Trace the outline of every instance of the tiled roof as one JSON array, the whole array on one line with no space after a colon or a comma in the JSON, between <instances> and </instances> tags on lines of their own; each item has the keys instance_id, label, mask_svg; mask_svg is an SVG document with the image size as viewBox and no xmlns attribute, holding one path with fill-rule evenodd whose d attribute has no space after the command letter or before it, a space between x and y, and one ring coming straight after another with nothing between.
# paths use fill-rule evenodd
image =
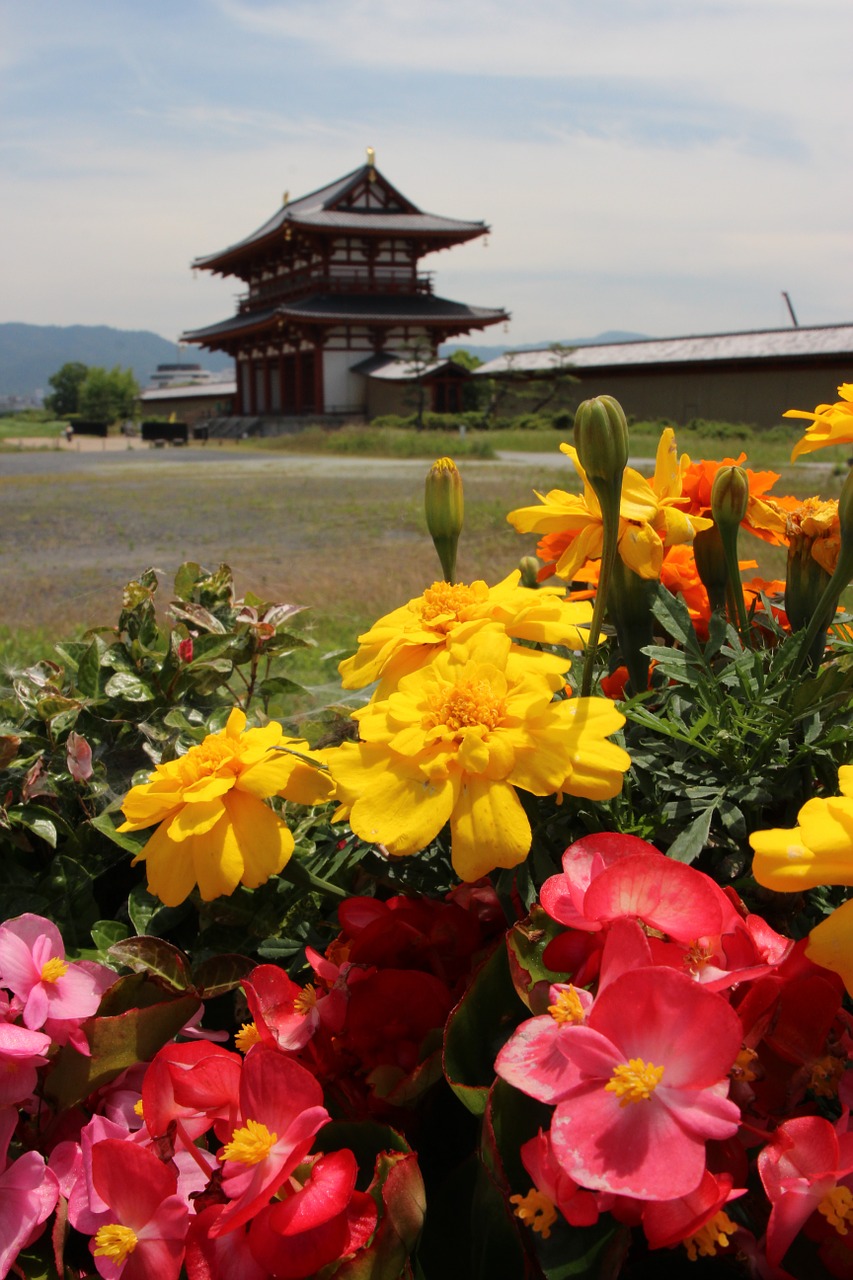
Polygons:
<instances>
[{"instance_id":1,"label":"tiled roof","mask_svg":"<svg viewBox=\"0 0 853 1280\"><path fill-rule=\"evenodd\" d=\"M849 356L853 367L853 324L845 325L805 327L643 340L621 343L580 345L571 350L568 364L579 369L627 368L631 367L778 359L792 361L820 356ZM555 359L551 351L546 349L509 352L482 365L475 372L480 377L515 371L521 373L547 372L554 368Z\"/></svg>"},{"instance_id":2,"label":"tiled roof","mask_svg":"<svg viewBox=\"0 0 853 1280\"><path fill-rule=\"evenodd\" d=\"M229 333L262 329L277 319L307 322L344 323L447 324L478 327L508 319L502 310L471 306L425 294L409 295L369 295L333 294L311 296L275 307L239 314L230 319L182 335L181 341L200 342Z\"/></svg>"},{"instance_id":3,"label":"tiled roof","mask_svg":"<svg viewBox=\"0 0 853 1280\"><path fill-rule=\"evenodd\" d=\"M409 234L455 241L474 238L487 232L488 228L484 222L453 219L421 211L397 191L376 170L372 171L387 191L392 194L396 208L386 210L338 207L350 190L358 186L372 172L368 166L363 166L344 177L316 191L284 205L266 222L250 235L221 251L196 259L192 265L197 268L207 268L275 235L288 226L367 234L386 233Z\"/></svg>"}]
</instances>

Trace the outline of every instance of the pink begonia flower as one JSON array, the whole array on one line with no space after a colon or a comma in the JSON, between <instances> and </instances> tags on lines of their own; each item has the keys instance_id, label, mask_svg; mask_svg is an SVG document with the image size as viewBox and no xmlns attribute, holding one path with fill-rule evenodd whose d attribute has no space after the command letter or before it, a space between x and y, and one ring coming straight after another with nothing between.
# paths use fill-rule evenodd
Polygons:
<instances>
[{"instance_id":1,"label":"pink begonia flower","mask_svg":"<svg viewBox=\"0 0 853 1280\"><path fill-rule=\"evenodd\" d=\"M78 1031L81 1022L96 1012L103 992L115 979L115 973L104 966L66 961L64 945L59 931L53 923L39 916L28 913L7 921L0 928L0 981L22 1002L24 1026L32 1030L44 1028L56 1043L64 1043ZM84 1052L89 1053L85 1037L81 1037ZM75 1038L75 1047L82 1048Z\"/></svg>"},{"instance_id":2,"label":"pink begonia flower","mask_svg":"<svg viewBox=\"0 0 853 1280\"><path fill-rule=\"evenodd\" d=\"M612 1197L604 1193L595 1193L583 1190L563 1169L554 1155L549 1134L540 1130L537 1136L524 1143L520 1150L521 1160L537 1191L543 1195L555 1206L570 1225L575 1227L595 1225L601 1212L607 1210ZM521 1207L527 1197L511 1197ZM528 1216L516 1209L517 1216L525 1220Z\"/></svg>"},{"instance_id":3,"label":"pink begonia flower","mask_svg":"<svg viewBox=\"0 0 853 1280\"><path fill-rule=\"evenodd\" d=\"M767 1229L766 1246L767 1258L771 1264L779 1264L800 1230L816 1210L842 1235L853 1226L853 1199L849 1187L841 1185L853 1171L853 1133L837 1133L835 1126L822 1117L811 1115L796 1117L783 1123L758 1156L758 1171L772 1207Z\"/></svg>"},{"instance_id":4,"label":"pink begonia flower","mask_svg":"<svg viewBox=\"0 0 853 1280\"><path fill-rule=\"evenodd\" d=\"M562 1168L582 1187L643 1199L666 1200L687 1194L699 1187L705 1168L705 1140L733 1135L741 1121L738 1107L728 1099L728 1074L742 1045L740 1022L724 998L702 988L687 976L665 968L648 967L620 974L598 997L582 1026L566 1021L557 1041L550 1035L543 1043L543 1062L536 1063L536 1041L521 1027L498 1054L496 1072L520 1091L557 1105L551 1128L552 1148Z\"/></svg>"},{"instance_id":5,"label":"pink begonia flower","mask_svg":"<svg viewBox=\"0 0 853 1280\"><path fill-rule=\"evenodd\" d=\"M225 1209L220 1204L209 1207L190 1219L190 1228L187 1236L185 1264L188 1280L269 1280L269 1271L255 1260L249 1248L249 1227L245 1225L220 1236L213 1234L213 1228Z\"/></svg>"},{"instance_id":6,"label":"pink begonia flower","mask_svg":"<svg viewBox=\"0 0 853 1280\"><path fill-rule=\"evenodd\" d=\"M306 1069L277 1050L257 1045L248 1054L243 1065L239 1091L240 1122L218 1156L223 1163L222 1189L232 1202L220 1217L213 1230L217 1235L240 1226L254 1216L271 1198L307 1155L317 1132L329 1119L320 1084Z\"/></svg>"},{"instance_id":7,"label":"pink begonia flower","mask_svg":"<svg viewBox=\"0 0 853 1280\"><path fill-rule=\"evenodd\" d=\"M643 1210L642 1223L646 1237L652 1250L684 1243L691 1261L698 1256L716 1256L717 1249L728 1248L729 1239L739 1228L724 1212L724 1204L747 1193L745 1188L734 1190L732 1176L726 1172L716 1176L706 1169L698 1187L693 1192L677 1199L647 1202Z\"/></svg>"},{"instance_id":8,"label":"pink begonia flower","mask_svg":"<svg viewBox=\"0 0 853 1280\"><path fill-rule=\"evenodd\" d=\"M50 1037L41 1032L29 1030L11 1023L0 1022L0 1107L18 1104L31 1095L37 1084L37 1068L47 1063L47 1055L51 1045Z\"/></svg>"},{"instance_id":9,"label":"pink begonia flower","mask_svg":"<svg viewBox=\"0 0 853 1280\"><path fill-rule=\"evenodd\" d=\"M100 1225L90 1244L98 1272L107 1280L153 1280L178 1280L184 1255L184 1243L188 1222L188 1209L176 1192L177 1182L174 1171L160 1161L152 1151L135 1143L107 1138L92 1149L92 1178L95 1192L107 1206L109 1220Z\"/></svg>"},{"instance_id":10,"label":"pink begonia flower","mask_svg":"<svg viewBox=\"0 0 853 1280\"><path fill-rule=\"evenodd\" d=\"M378 1217L376 1204L371 1195L356 1190L357 1162L351 1150L341 1150L318 1157L303 1186L280 1199L260 1211L250 1225L249 1244L253 1255L276 1280L309 1280L324 1267L363 1248L375 1231Z\"/></svg>"},{"instance_id":11,"label":"pink begonia flower","mask_svg":"<svg viewBox=\"0 0 853 1280\"><path fill-rule=\"evenodd\" d=\"M93 1235L108 1218L110 1211L108 1203L99 1196L95 1188L93 1174L93 1152L100 1143L107 1140L134 1141L138 1145L144 1145L147 1136L142 1130L131 1136L125 1125L113 1121L104 1116L96 1115L81 1129L79 1142L80 1156L76 1179L68 1195L68 1214L71 1225L84 1234Z\"/></svg>"},{"instance_id":12,"label":"pink begonia flower","mask_svg":"<svg viewBox=\"0 0 853 1280\"><path fill-rule=\"evenodd\" d=\"M0 1191L0 1280L8 1275L21 1249L36 1239L56 1205L59 1195L59 1182L38 1152L30 1150L7 1166L8 1147L19 1117L16 1110L0 1111Z\"/></svg>"},{"instance_id":13,"label":"pink begonia flower","mask_svg":"<svg viewBox=\"0 0 853 1280\"><path fill-rule=\"evenodd\" d=\"M212 1127L222 1141L232 1131L237 1119L239 1083L243 1066L241 1056L202 1039L181 1044L169 1044L159 1051L149 1065L142 1083L142 1117L152 1139L163 1138L173 1120L180 1126L182 1140L192 1141Z\"/></svg>"},{"instance_id":14,"label":"pink begonia flower","mask_svg":"<svg viewBox=\"0 0 853 1280\"><path fill-rule=\"evenodd\" d=\"M242 983L257 1032L262 1040L285 1051L296 1052L304 1047L312 1037L319 1023L319 1005L325 997L318 999L314 986L301 987L276 965L265 964L256 967Z\"/></svg>"}]
</instances>

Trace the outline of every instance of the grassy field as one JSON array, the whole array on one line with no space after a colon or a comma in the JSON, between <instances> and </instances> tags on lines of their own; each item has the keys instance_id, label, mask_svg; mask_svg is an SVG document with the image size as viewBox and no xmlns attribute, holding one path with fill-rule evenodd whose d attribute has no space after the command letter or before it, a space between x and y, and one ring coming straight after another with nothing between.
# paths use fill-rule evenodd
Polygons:
<instances>
[{"instance_id":1,"label":"grassy field","mask_svg":"<svg viewBox=\"0 0 853 1280\"><path fill-rule=\"evenodd\" d=\"M123 585L149 565L161 569L163 604L168 604L173 573L184 560L195 560L209 568L230 563L240 593L250 590L270 601L289 601L307 606L306 623L318 639L320 652L352 648L356 635L378 616L416 594L439 574L438 562L425 529L422 505L423 483L429 461L446 452L456 456L465 482L466 526L459 554L459 576L498 581L535 547L535 537L519 537L505 521L508 510L534 502L533 491L570 486L573 473L558 450L560 435L549 433L545 452L541 433L489 434L488 443L500 449L534 445L535 460L513 465L464 455L457 446L471 441L429 433L400 432L427 446L423 461L300 457L279 445L263 457L225 449L199 463L189 457L159 458L157 465L116 455L103 466L78 467L70 456L60 473L0 477L5 535L0 544L0 588L5 609L0 620L0 657L12 664L43 654L53 641L85 627L115 624ZM681 432L678 445L695 457L723 458L746 451L752 468L761 469L790 454L790 439L782 451L772 433L758 433L746 439L690 441ZM821 465L782 466L777 493L838 495L845 471L843 448L833 466L828 450L816 455ZM741 556L754 555L764 576L784 576L784 553L745 537ZM314 679L333 676L335 663L300 660L297 674ZM658 436L633 429L631 454L652 457Z\"/></svg>"}]
</instances>

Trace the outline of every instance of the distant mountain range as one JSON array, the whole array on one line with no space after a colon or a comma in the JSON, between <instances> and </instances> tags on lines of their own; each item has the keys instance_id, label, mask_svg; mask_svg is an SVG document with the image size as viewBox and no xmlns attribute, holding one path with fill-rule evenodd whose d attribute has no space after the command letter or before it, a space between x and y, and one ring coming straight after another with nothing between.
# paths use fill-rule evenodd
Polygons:
<instances>
[{"instance_id":1,"label":"distant mountain range","mask_svg":"<svg viewBox=\"0 0 853 1280\"><path fill-rule=\"evenodd\" d=\"M50 393L48 379L67 362L77 361L90 366L131 368L139 384L145 386L159 363L176 363L179 355L175 344L150 331L128 331L105 326L44 326L19 323L0 323L0 396L31 396L39 392ZM208 353L194 347L182 349L181 361L197 363L212 371L224 371L233 367L233 362L227 355Z\"/></svg>"},{"instance_id":2,"label":"distant mountain range","mask_svg":"<svg viewBox=\"0 0 853 1280\"><path fill-rule=\"evenodd\" d=\"M4 322L0 327L0 396L30 396L51 391L47 380L65 363L77 361L90 366L131 368L140 385L145 386L159 363L176 363L179 355L175 344L150 331L129 331L106 326L45 326ZM234 364L228 356L189 347L182 350L181 361L197 363L214 372L230 370ZM519 344L475 345L463 341L444 345L441 349L446 355L461 347L484 361L492 359L508 350L518 349ZM573 346L637 340L647 335L621 331L608 331L592 337L561 340L562 345ZM544 349L553 344L548 341L523 345L525 349Z\"/></svg>"},{"instance_id":3,"label":"distant mountain range","mask_svg":"<svg viewBox=\"0 0 853 1280\"><path fill-rule=\"evenodd\" d=\"M546 349L554 345L554 339L526 344L474 345L463 341L444 344L440 349L441 354L450 355L454 350L464 349L484 362L491 360L510 350L533 350ZM649 335L626 331L613 331L603 332L592 337L562 339L556 340L561 346L572 347L585 345L619 343L646 339Z\"/></svg>"}]
</instances>

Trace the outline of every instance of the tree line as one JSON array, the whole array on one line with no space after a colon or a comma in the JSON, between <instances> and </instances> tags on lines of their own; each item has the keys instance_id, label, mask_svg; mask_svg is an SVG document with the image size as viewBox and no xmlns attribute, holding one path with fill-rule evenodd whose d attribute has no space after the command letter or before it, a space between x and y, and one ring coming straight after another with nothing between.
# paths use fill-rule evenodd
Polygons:
<instances>
[{"instance_id":1,"label":"tree line","mask_svg":"<svg viewBox=\"0 0 853 1280\"><path fill-rule=\"evenodd\" d=\"M140 389L132 371L115 366L112 370L90 366L75 361L66 363L47 380L54 392L45 399L45 407L58 417L78 416L90 420L111 422L132 417Z\"/></svg>"}]
</instances>

